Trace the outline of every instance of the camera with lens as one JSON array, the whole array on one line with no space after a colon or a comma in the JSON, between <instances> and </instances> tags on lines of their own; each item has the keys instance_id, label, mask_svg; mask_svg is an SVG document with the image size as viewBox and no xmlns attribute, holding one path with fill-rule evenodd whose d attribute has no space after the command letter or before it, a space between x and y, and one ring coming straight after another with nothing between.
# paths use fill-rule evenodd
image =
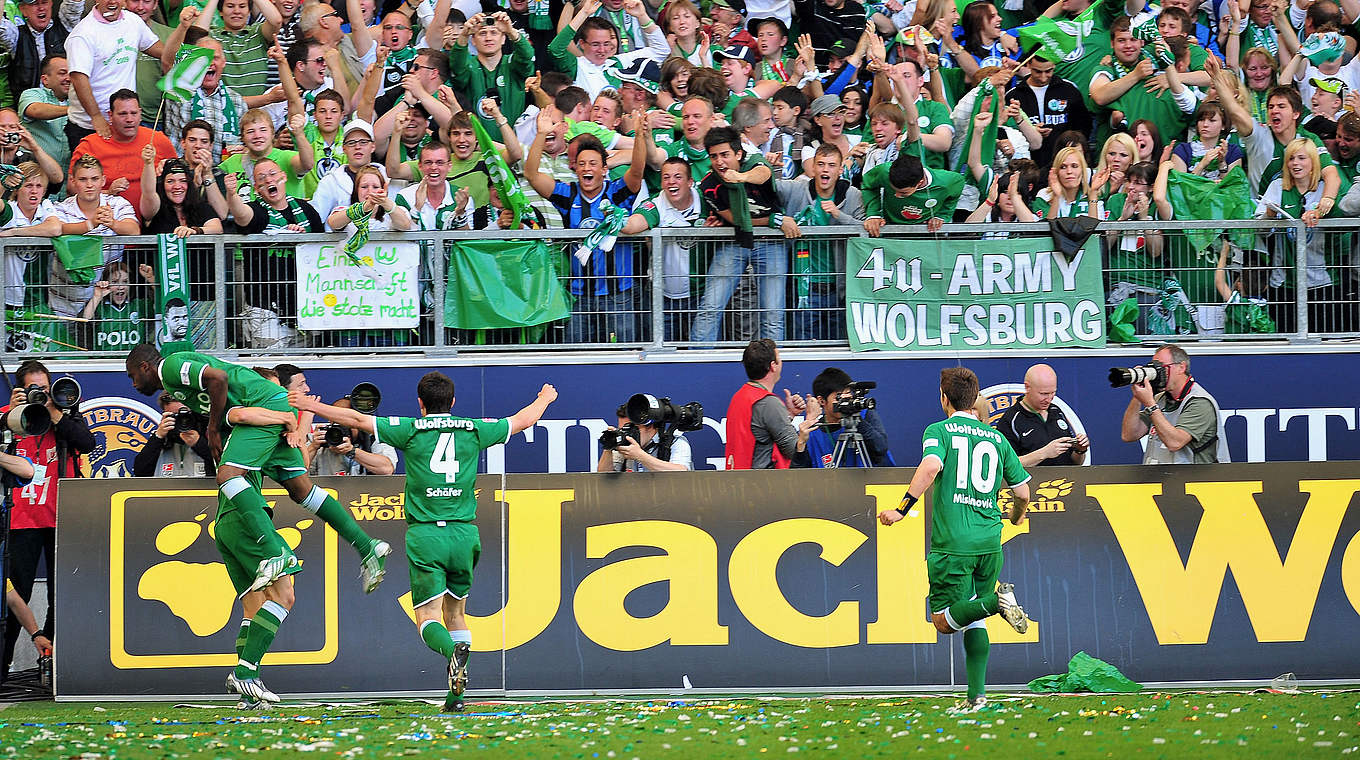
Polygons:
<instances>
[{"instance_id":1,"label":"camera with lens","mask_svg":"<svg viewBox=\"0 0 1360 760\"><path fill-rule=\"evenodd\" d=\"M602 432L599 441L602 448L608 450L615 450L628 443L627 438L631 438L636 442L641 442L641 435L637 423L629 423L618 429L607 429Z\"/></svg>"},{"instance_id":2,"label":"camera with lens","mask_svg":"<svg viewBox=\"0 0 1360 760\"><path fill-rule=\"evenodd\" d=\"M77 381L69 377L63 377L52 382L50 389L45 389L37 384L30 384L24 389L25 403L15 405L0 418L0 424L14 436L41 435L47 432L52 426L52 420L46 406L49 401L59 410L68 414L78 406L81 396L81 387Z\"/></svg>"},{"instance_id":3,"label":"camera with lens","mask_svg":"<svg viewBox=\"0 0 1360 760\"><path fill-rule=\"evenodd\" d=\"M355 386L345 398L349 401L350 408L361 414L371 414L375 412L380 404L381 394L376 385L366 382L361 382ZM345 439L350 436L350 429L337 423L331 423L324 428L323 439L323 445L332 448L342 445Z\"/></svg>"},{"instance_id":4,"label":"camera with lens","mask_svg":"<svg viewBox=\"0 0 1360 760\"><path fill-rule=\"evenodd\" d=\"M187 407L182 407L174 413L174 432L177 433L196 431L199 417L196 413Z\"/></svg>"},{"instance_id":5,"label":"camera with lens","mask_svg":"<svg viewBox=\"0 0 1360 760\"><path fill-rule=\"evenodd\" d=\"M1149 363L1129 368L1110 368L1108 377L1111 387L1116 388L1147 382L1149 383L1154 393L1159 393L1166 389L1168 378L1167 368L1158 362Z\"/></svg>"},{"instance_id":6,"label":"camera with lens","mask_svg":"<svg viewBox=\"0 0 1360 760\"><path fill-rule=\"evenodd\" d=\"M19 132L9 132L4 134L4 142L9 145L19 144L23 138Z\"/></svg>"},{"instance_id":7,"label":"camera with lens","mask_svg":"<svg viewBox=\"0 0 1360 760\"><path fill-rule=\"evenodd\" d=\"M853 416L867 410L876 408L876 400L868 395L869 391L876 388L876 382L870 381L862 381L858 382L852 382L844 388L837 398L833 405L834 412L846 417Z\"/></svg>"},{"instance_id":8,"label":"camera with lens","mask_svg":"<svg viewBox=\"0 0 1360 760\"><path fill-rule=\"evenodd\" d=\"M658 399L652 395L639 393L630 397L626 405L627 418L638 424L648 424L660 428L668 426L673 430L686 431L697 431L703 427L703 409L700 403L692 402L679 406L673 404L670 399L665 397Z\"/></svg>"}]
</instances>

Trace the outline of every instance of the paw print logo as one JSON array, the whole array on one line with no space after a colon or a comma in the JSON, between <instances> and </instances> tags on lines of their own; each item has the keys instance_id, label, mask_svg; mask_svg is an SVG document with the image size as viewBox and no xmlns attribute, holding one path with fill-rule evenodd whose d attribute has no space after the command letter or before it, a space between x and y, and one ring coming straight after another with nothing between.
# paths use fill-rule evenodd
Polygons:
<instances>
[{"instance_id":1,"label":"paw print logo","mask_svg":"<svg viewBox=\"0 0 1360 760\"><path fill-rule=\"evenodd\" d=\"M1060 512L1065 511L1064 499L1073 492L1074 485L1072 481L1065 479L1055 479L1042 482L1035 486L1032 509L1037 512Z\"/></svg>"},{"instance_id":2,"label":"paw print logo","mask_svg":"<svg viewBox=\"0 0 1360 760\"><path fill-rule=\"evenodd\" d=\"M215 537L215 521L207 521L207 512L201 512L191 519L170 523L159 530L154 541L156 552L163 560L149 567L138 579L137 594L144 600L162 602L174 616L182 620L196 636L205 637L221 631L231 620L236 596L224 564L219 561L199 563L177 558L186 554L197 555L203 552L189 552L205 535L210 543ZM278 528L278 532L291 549L296 550L302 542L303 533L315 523L313 519L303 519L291 526Z\"/></svg>"}]
</instances>

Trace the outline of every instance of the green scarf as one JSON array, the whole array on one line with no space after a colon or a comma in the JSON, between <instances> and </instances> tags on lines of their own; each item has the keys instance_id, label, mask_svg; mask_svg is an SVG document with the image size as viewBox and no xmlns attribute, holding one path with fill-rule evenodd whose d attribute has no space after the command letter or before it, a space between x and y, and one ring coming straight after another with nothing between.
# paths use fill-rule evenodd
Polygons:
<instances>
[{"instance_id":1,"label":"green scarf","mask_svg":"<svg viewBox=\"0 0 1360 760\"><path fill-rule=\"evenodd\" d=\"M603 254L613 251L619 233L622 229L630 213L628 208L611 204L607 198L601 201L601 209L604 216L598 225L589 232L575 252L575 256L584 269L593 251L598 250Z\"/></svg>"},{"instance_id":2,"label":"green scarf","mask_svg":"<svg viewBox=\"0 0 1360 760\"><path fill-rule=\"evenodd\" d=\"M368 243L370 236L370 224L375 212L374 210L365 212L362 203L355 203L345 208L346 217L354 224L356 232L343 244L342 251L353 265L357 266L361 263L357 255L358 251Z\"/></svg>"},{"instance_id":3,"label":"green scarf","mask_svg":"<svg viewBox=\"0 0 1360 760\"><path fill-rule=\"evenodd\" d=\"M954 170L964 175L970 183L976 183L968 169L968 156L974 133L974 119L980 112L983 103L987 96L992 96L991 111L994 119L985 127L981 138L980 155L987 166L991 163L986 158L996 155L996 140L1002 117L1002 99L998 94L990 78L987 78L978 86L963 143L963 150Z\"/></svg>"},{"instance_id":4,"label":"green scarf","mask_svg":"<svg viewBox=\"0 0 1360 760\"><path fill-rule=\"evenodd\" d=\"M747 192L744 183L725 183L729 196L729 204L736 232L734 236L737 243L745 248L754 248L753 226Z\"/></svg>"},{"instance_id":5,"label":"green scarf","mask_svg":"<svg viewBox=\"0 0 1360 760\"><path fill-rule=\"evenodd\" d=\"M231 135L240 134L240 119L234 99L224 85L219 84L218 91L224 99L222 111L223 117L223 122L218 129L218 134ZM191 120L204 119L204 97L201 88L194 90L191 101L190 114Z\"/></svg>"},{"instance_id":6,"label":"green scarf","mask_svg":"<svg viewBox=\"0 0 1360 760\"><path fill-rule=\"evenodd\" d=\"M804 309L808 307L810 287L812 282L812 259L811 242L806 238L799 238L794 255L794 268L797 308ZM800 226L825 226L833 223L830 215L822 208L821 201L809 185L810 204L793 217Z\"/></svg>"},{"instance_id":7,"label":"green scarf","mask_svg":"<svg viewBox=\"0 0 1360 760\"><path fill-rule=\"evenodd\" d=\"M1272 56L1278 56L1278 43L1275 35L1271 35L1273 24L1262 27L1250 22L1246 26L1245 35L1246 39L1242 47L1243 53L1255 47L1262 47L1268 50Z\"/></svg>"}]
</instances>

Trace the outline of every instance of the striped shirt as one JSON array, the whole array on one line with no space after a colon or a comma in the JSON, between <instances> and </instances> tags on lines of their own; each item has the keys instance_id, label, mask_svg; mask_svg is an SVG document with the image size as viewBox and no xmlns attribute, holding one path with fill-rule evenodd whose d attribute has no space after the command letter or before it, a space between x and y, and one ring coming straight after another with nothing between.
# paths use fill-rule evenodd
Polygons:
<instances>
[{"instance_id":1,"label":"striped shirt","mask_svg":"<svg viewBox=\"0 0 1360 760\"><path fill-rule=\"evenodd\" d=\"M213 31L212 36L220 41L223 47L225 63L221 82L244 98L262 94L267 90L268 49L269 43L261 31L262 21L257 21L236 32L222 28Z\"/></svg>"}]
</instances>

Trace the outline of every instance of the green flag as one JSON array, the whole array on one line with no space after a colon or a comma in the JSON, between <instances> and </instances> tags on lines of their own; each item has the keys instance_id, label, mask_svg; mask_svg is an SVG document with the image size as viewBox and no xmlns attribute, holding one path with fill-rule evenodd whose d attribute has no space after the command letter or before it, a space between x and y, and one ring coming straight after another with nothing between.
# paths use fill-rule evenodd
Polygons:
<instances>
[{"instance_id":1,"label":"green flag","mask_svg":"<svg viewBox=\"0 0 1360 760\"><path fill-rule=\"evenodd\" d=\"M565 291L556 275L549 247L542 241L479 241L454 241L451 246L445 304L446 325L461 329L485 329L533 326L569 317L570 309Z\"/></svg>"},{"instance_id":2,"label":"green flag","mask_svg":"<svg viewBox=\"0 0 1360 760\"><path fill-rule=\"evenodd\" d=\"M157 86L169 99L182 102L190 99L194 90L200 87L207 72L213 61L215 53L210 49L184 44L177 53L175 62L170 71L158 81Z\"/></svg>"},{"instance_id":3,"label":"green flag","mask_svg":"<svg viewBox=\"0 0 1360 760\"><path fill-rule=\"evenodd\" d=\"M1235 167L1216 182L1197 175L1173 170L1168 174L1167 197L1177 220L1251 219L1255 212L1255 204L1252 200L1248 179L1242 167ZM1212 245L1221 232L1213 229L1185 230L1184 235L1194 250L1201 250ZM1240 230L1229 233L1229 237L1244 248L1251 248L1253 236L1252 230Z\"/></svg>"},{"instance_id":4,"label":"green flag","mask_svg":"<svg viewBox=\"0 0 1360 760\"><path fill-rule=\"evenodd\" d=\"M1076 47L1078 43L1077 37L1067 31L1053 19L1040 16L1034 23L1018 28L1017 35L1022 49L1041 54L1046 59L1056 63L1064 60Z\"/></svg>"},{"instance_id":5,"label":"green flag","mask_svg":"<svg viewBox=\"0 0 1360 760\"><path fill-rule=\"evenodd\" d=\"M511 171L478 119L474 118L471 121L490 176L496 188L503 206L511 210L514 219L521 220L528 209L528 202Z\"/></svg>"},{"instance_id":6,"label":"green flag","mask_svg":"<svg viewBox=\"0 0 1360 760\"><path fill-rule=\"evenodd\" d=\"M66 281L76 285L88 285L94 282L97 275L104 265L103 248L104 236L78 235L65 235L53 238L53 248L60 263L66 272Z\"/></svg>"},{"instance_id":7,"label":"green flag","mask_svg":"<svg viewBox=\"0 0 1360 760\"><path fill-rule=\"evenodd\" d=\"M156 337L156 342L161 348L162 354L167 356L178 351L189 351L196 350L191 338L190 315L191 309L188 288L189 277L186 240L168 232L157 236L159 263L157 270L159 290L159 302L162 318Z\"/></svg>"},{"instance_id":8,"label":"green flag","mask_svg":"<svg viewBox=\"0 0 1360 760\"><path fill-rule=\"evenodd\" d=\"M975 129L973 120L981 111L985 100L990 96L991 100L990 110L993 115L992 119L986 126L981 137L980 156L984 166L989 166L991 157L996 156L996 139L1002 116L1003 107L1001 94L997 91L990 78L985 78L978 87L962 145L963 149L956 164L955 171L964 175L971 184L977 182L968 169L968 157ZM985 197L989 188L979 188Z\"/></svg>"}]
</instances>

